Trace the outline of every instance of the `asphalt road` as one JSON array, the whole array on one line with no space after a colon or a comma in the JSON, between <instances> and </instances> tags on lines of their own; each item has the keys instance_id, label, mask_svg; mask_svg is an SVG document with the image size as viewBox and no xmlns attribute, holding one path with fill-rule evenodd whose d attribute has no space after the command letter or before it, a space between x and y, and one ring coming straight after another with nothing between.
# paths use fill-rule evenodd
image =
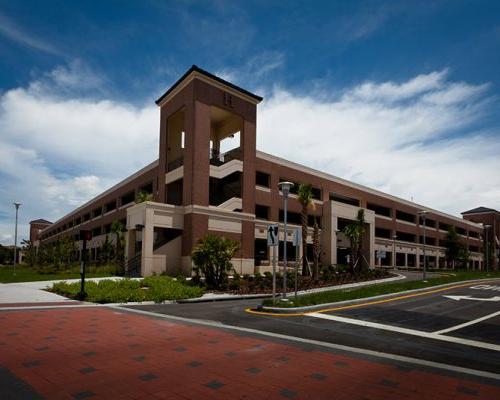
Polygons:
<instances>
[{"instance_id":1,"label":"asphalt road","mask_svg":"<svg viewBox=\"0 0 500 400\"><path fill-rule=\"evenodd\" d=\"M216 321L229 325L360 348L447 364L482 371L500 373L500 301L495 300L495 296L500 296L500 279L488 282L489 287L472 284L434 293L430 288L428 294L403 298L380 304L367 304L355 307L300 316L279 317L258 315L247 313L245 309L259 305L262 300L212 302L208 303L135 306L128 307L192 319ZM470 296L469 298L453 299L444 296ZM486 318L481 321L474 321L481 318Z\"/></svg>"}]
</instances>

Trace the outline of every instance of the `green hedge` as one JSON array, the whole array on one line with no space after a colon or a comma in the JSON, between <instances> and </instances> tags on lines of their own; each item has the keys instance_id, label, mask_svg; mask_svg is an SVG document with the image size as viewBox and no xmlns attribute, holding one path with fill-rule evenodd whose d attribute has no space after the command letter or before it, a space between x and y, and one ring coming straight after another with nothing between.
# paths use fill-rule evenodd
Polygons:
<instances>
[{"instance_id":1,"label":"green hedge","mask_svg":"<svg viewBox=\"0 0 500 400\"><path fill-rule=\"evenodd\" d=\"M204 290L200 287L192 286L179 282L167 276L152 276L141 280L125 279L115 280L87 281L85 285L85 290L88 296L86 300L98 303L137 302L144 301L150 301L161 302L167 300L173 300L198 297L202 295ZM76 299L80 289L80 282L71 283L63 282L54 283L50 291L67 297Z\"/></svg>"}]
</instances>

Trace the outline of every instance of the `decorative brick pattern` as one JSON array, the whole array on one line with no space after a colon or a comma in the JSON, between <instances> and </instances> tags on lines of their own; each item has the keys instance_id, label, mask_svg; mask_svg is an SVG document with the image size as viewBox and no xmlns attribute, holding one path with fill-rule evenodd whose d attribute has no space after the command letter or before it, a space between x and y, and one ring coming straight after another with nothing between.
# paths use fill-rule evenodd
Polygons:
<instances>
[{"instance_id":1,"label":"decorative brick pattern","mask_svg":"<svg viewBox=\"0 0 500 400\"><path fill-rule=\"evenodd\" d=\"M500 400L500 386L411 365L383 362L334 351L319 350L308 345L306 352L303 346L241 333L236 334L220 329L167 321L126 312L117 314L109 308L83 308L0 312L3 318L0 336L2 365L44 398L71 399L229 399L354 399L403 399L464 400L469 399ZM132 327L137 336L135 343L123 336L122 324ZM89 342L86 332L94 322L99 333L94 342ZM47 339L55 326L61 326L62 331L57 338ZM26 328L18 328L27 317L32 320ZM67 324L57 325L63 315L67 318ZM171 341L167 341L160 329L165 329ZM13 332L18 332L19 336L7 336ZM208 341L218 341L215 346Z\"/></svg>"}]
</instances>

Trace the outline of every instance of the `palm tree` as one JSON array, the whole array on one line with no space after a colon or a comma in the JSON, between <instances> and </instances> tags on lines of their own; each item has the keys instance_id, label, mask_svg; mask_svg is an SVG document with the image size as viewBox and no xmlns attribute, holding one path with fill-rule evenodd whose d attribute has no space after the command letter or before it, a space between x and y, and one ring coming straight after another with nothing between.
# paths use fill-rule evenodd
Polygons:
<instances>
[{"instance_id":1,"label":"palm tree","mask_svg":"<svg viewBox=\"0 0 500 400\"><path fill-rule=\"evenodd\" d=\"M124 241L125 237L124 234L125 228L122 222L118 220L114 220L111 225L111 230L115 235L115 255L118 266L120 268L122 267L124 259Z\"/></svg>"},{"instance_id":2,"label":"palm tree","mask_svg":"<svg viewBox=\"0 0 500 400\"><path fill-rule=\"evenodd\" d=\"M316 282L319 278L319 262L321 250L320 241L320 235L318 222L316 217L314 220L313 243L314 266L313 273L313 278Z\"/></svg>"},{"instance_id":3,"label":"palm tree","mask_svg":"<svg viewBox=\"0 0 500 400\"><path fill-rule=\"evenodd\" d=\"M303 254L302 263L302 275L307 276L309 275L307 259L307 247L308 225L308 209L313 206L312 185L303 183L299 185L298 194L298 200L302 206L301 214L302 232L302 250Z\"/></svg>"},{"instance_id":4,"label":"palm tree","mask_svg":"<svg viewBox=\"0 0 500 400\"><path fill-rule=\"evenodd\" d=\"M358 262L362 262L362 247L365 230L364 223L365 225L364 213L364 209L359 209L356 220L352 223L346 226L343 231L346 236L350 239L351 247L351 255L350 262L351 272L354 273L354 269Z\"/></svg>"}]
</instances>

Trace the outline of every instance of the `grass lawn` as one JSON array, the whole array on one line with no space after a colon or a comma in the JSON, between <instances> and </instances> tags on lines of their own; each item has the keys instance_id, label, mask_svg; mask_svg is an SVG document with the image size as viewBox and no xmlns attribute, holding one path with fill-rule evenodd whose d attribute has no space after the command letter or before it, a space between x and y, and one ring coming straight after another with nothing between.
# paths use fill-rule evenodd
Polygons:
<instances>
[{"instance_id":1,"label":"grass lawn","mask_svg":"<svg viewBox=\"0 0 500 400\"><path fill-rule=\"evenodd\" d=\"M296 300L290 297L290 302L277 302L277 307L295 307L315 305L330 303L347 300L351 300L386 294L396 293L403 291L428 287L467 280L487 278L500 278L500 272L492 272L488 273L484 272L466 271L455 271L452 275L430 278L425 282L420 280L416 281L399 281L392 283L377 284L364 287L340 290L335 290L298 296ZM267 299L263 301L263 306L272 306L272 299Z\"/></svg>"},{"instance_id":2,"label":"grass lawn","mask_svg":"<svg viewBox=\"0 0 500 400\"><path fill-rule=\"evenodd\" d=\"M152 301L159 302L167 300L173 300L199 297L203 294L204 289L196 286L192 286L175 280L170 277L164 276L152 276L139 280L124 279L120 280L103 280L98 282L86 281L85 290L88 296L86 300L91 302L102 303L132 302L143 301ZM50 291L71 298L75 298L80 290L80 282L75 283L59 282L54 284L49 290Z\"/></svg>"},{"instance_id":3,"label":"grass lawn","mask_svg":"<svg viewBox=\"0 0 500 400\"><path fill-rule=\"evenodd\" d=\"M22 265L17 267L16 265L15 276L13 266L9 265L10 266L0 266L0 283L30 282L31 281L59 280L79 278L81 277L76 268L69 271L56 273L42 274L28 267ZM101 271L93 269L92 268L90 273L86 273L86 277L105 277L113 275L110 268L103 267Z\"/></svg>"}]
</instances>

